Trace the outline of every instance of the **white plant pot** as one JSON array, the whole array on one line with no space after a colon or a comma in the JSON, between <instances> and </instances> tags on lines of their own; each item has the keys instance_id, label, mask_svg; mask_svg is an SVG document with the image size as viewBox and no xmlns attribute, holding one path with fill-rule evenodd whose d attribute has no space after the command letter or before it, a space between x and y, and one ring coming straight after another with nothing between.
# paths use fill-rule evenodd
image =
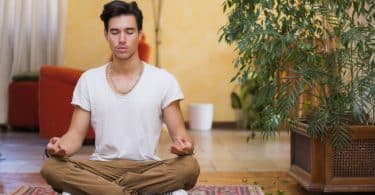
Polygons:
<instances>
[{"instance_id":1,"label":"white plant pot","mask_svg":"<svg viewBox=\"0 0 375 195\"><path fill-rule=\"evenodd\" d=\"M189 123L190 129L197 130L209 130L212 128L213 116L213 104L193 103L189 105L188 109L188 113Z\"/></svg>"}]
</instances>

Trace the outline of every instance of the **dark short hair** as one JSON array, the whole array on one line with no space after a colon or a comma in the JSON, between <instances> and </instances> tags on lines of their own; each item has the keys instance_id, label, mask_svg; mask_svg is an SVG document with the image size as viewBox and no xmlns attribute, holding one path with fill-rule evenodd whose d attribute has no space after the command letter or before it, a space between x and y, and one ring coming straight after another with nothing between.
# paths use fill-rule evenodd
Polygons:
<instances>
[{"instance_id":1,"label":"dark short hair","mask_svg":"<svg viewBox=\"0 0 375 195\"><path fill-rule=\"evenodd\" d=\"M109 20L113 17L119 16L122 15L134 15L136 19L138 30L142 30L142 26L143 18L142 12L135 1L133 1L129 3L122 1L118 0L114 0L104 5L102 13L100 17L104 24L105 30L108 31L108 26Z\"/></svg>"}]
</instances>

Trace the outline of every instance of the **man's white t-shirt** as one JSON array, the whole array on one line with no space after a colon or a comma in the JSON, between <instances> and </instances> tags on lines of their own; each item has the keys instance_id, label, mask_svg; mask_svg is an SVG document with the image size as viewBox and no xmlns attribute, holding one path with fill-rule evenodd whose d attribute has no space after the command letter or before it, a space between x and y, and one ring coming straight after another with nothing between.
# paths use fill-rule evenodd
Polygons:
<instances>
[{"instance_id":1,"label":"man's white t-shirt","mask_svg":"<svg viewBox=\"0 0 375 195\"><path fill-rule=\"evenodd\" d=\"M115 92L110 86L106 78L106 70L107 64L100 67L91 69L83 73L76 86L73 93L72 103L91 113L91 123L96 135L95 138L95 149L91 159L104 161L118 159L141 160L159 160L155 153L159 139L163 121L162 114L162 110L174 101L183 99L183 94L179 85L175 77L166 71L144 63L144 69L138 82L128 94L122 95Z\"/></svg>"}]
</instances>

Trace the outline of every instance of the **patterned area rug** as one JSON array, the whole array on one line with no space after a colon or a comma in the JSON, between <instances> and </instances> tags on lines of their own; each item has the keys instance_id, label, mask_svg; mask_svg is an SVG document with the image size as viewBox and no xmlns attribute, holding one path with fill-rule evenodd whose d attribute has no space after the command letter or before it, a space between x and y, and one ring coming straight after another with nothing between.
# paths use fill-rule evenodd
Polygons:
<instances>
[{"instance_id":1,"label":"patterned area rug","mask_svg":"<svg viewBox=\"0 0 375 195\"><path fill-rule=\"evenodd\" d=\"M60 194L56 192L49 186L28 186L25 185L18 187L14 192L9 195L56 195Z\"/></svg>"},{"instance_id":2,"label":"patterned area rug","mask_svg":"<svg viewBox=\"0 0 375 195\"><path fill-rule=\"evenodd\" d=\"M189 193L189 195L262 195L264 194L259 186L251 185L222 185L218 186L210 185L197 185L187 193ZM53 189L48 186L28 186L24 185L17 188L15 192L11 193L11 195L57 195L60 193L56 193Z\"/></svg>"},{"instance_id":3,"label":"patterned area rug","mask_svg":"<svg viewBox=\"0 0 375 195\"><path fill-rule=\"evenodd\" d=\"M222 185L218 186L210 185L198 185L189 191L189 195L262 195L264 194L259 186L251 185Z\"/></svg>"}]
</instances>

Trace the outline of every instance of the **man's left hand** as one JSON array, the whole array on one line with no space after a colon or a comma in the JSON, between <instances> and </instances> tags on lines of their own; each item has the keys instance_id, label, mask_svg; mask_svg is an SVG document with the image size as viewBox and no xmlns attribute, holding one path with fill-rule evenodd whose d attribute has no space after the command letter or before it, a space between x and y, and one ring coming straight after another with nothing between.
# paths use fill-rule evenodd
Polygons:
<instances>
[{"instance_id":1,"label":"man's left hand","mask_svg":"<svg viewBox=\"0 0 375 195\"><path fill-rule=\"evenodd\" d=\"M193 144L189 141L182 137L175 137L175 138L171 146L170 147L170 152L177 155L181 156L184 155L188 155L193 154Z\"/></svg>"}]
</instances>

